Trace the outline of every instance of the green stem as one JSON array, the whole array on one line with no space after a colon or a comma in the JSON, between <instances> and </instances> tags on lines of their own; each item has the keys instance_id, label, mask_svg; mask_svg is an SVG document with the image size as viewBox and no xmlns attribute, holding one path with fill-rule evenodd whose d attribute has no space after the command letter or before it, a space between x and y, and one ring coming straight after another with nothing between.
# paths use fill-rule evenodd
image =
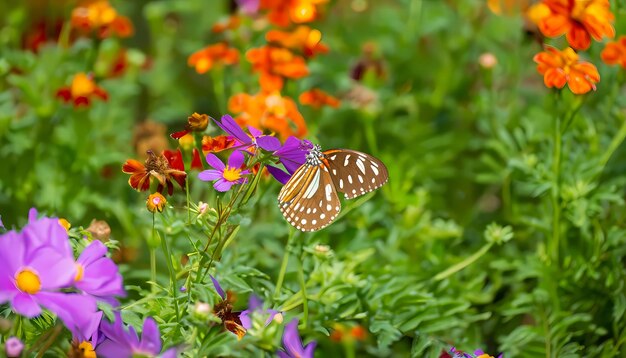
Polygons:
<instances>
[{"instance_id":1,"label":"green stem","mask_svg":"<svg viewBox=\"0 0 626 358\"><path fill-rule=\"evenodd\" d=\"M150 247L150 259L151 281L155 284L157 282L156 277L156 251L154 247L153 246L153 242L154 244L156 238L155 219L155 215L153 212L152 225L152 241ZM152 292L156 292L157 286L154 284L152 286Z\"/></svg>"},{"instance_id":2,"label":"green stem","mask_svg":"<svg viewBox=\"0 0 626 358\"><path fill-rule=\"evenodd\" d=\"M170 276L170 291L173 301L174 299L174 303L176 314L177 320L179 323L181 318L180 314L176 291L177 291L176 282L176 275L172 263L172 258L168 248L165 235L160 239L163 252L165 256L169 274Z\"/></svg>"},{"instance_id":3,"label":"green stem","mask_svg":"<svg viewBox=\"0 0 626 358\"><path fill-rule=\"evenodd\" d=\"M434 277L435 280L438 281L442 280L452 275L470 265L476 261L488 251L492 247L493 243L489 243L485 245L475 253L460 262L441 272Z\"/></svg>"},{"instance_id":4,"label":"green stem","mask_svg":"<svg viewBox=\"0 0 626 358\"><path fill-rule=\"evenodd\" d=\"M562 140L561 131L561 119L558 115L555 121L554 136L554 145L553 170L553 183L552 200L553 212L552 229L551 256L555 263L558 263L559 258L560 232L560 218L561 214L560 199L560 168Z\"/></svg>"},{"instance_id":5,"label":"green stem","mask_svg":"<svg viewBox=\"0 0 626 358\"><path fill-rule=\"evenodd\" d=\"M306 284L304 275L302 255L299 255L299 266L298 275L299 281L301 288L303 303L303 319L302 324L307 328L308 320L308 303L306 289Z\"/></svg>"},{"instance_id":6,"label":"green stem","mask_svg":"<svg viewBox=\"0 0 626 358\"><path fill-rule=\"evenodd\" d=\"M286 244L282 262L274 293L274 298L276 299L280 293L288 264L289 256L291 250L292 240L296 231L290 228L288 239Z\"/></svg>"},{"instance_id":7,"label":"green stem","mask_svg":"<svg viewBox=\"0 0 626 358\"><path fill-rule=\"evenodd\" d=\"M189 183L189 178L186 178L186 197L187 205L188 221L188 225L192 224L191 223L191 219L190 202ZM193 152L192 154L192 161L193 159Z\"/></svg>"},{"instance_id":8,"label":"green stem","mask_svg":"<svg viewBox=\"0 0 626 358\"><path fill-rule=\"evenodd\" d=\"M619 117L623 120L621 126L616 134L613 138L609 146L604 154L601 159L600 163L600 167L603 169L598 172L601 172L604 168L614 153L626 138L626 119Z\"/></svg>"}]
</instances>

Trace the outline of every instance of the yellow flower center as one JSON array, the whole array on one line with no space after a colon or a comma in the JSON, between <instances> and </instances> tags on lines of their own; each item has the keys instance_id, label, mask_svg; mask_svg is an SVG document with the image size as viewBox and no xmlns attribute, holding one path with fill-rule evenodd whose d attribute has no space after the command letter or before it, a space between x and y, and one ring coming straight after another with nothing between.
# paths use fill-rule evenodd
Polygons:
<instances>
[{"instance_id":1,"label":"yellow flower center","mask_svg":"<svg viewBox=\"0 0 626 358\"><path fill-rule=\"evenodd\" d=\"M74 98L79 97L87 96L93 93L95 89L95 84L87 75L83 73L78 73L74 78L71 85L71 93Z\"/></svg>"},{"instance_id":2,"label":"yellow flower center","mask_svg":"<svg viewBox=\"0 0 626 358\"><path fill-rule=\"evenodd\" d=\"M41 287L41 282L39 276L34 272L30 269L26 268L21 271L15 276L17 288L21 291L30 294L35 294L40 291Z\"/></svg>"},{"instance_id":3,"label":"yellow flower center","mask_svg":"<svg viewBox=\"0 0 626 358\"><path fill-rule=\"evenodd\" d=\"M80 343L78 347L82 354L82 358L97 358L97 355L91 343L86 341L84 341Z\"/></svg>"},{"instance_id":4,"label":"yellow flower center","mask_svg":"<svg viewBox=\"0 0 626 358\"><path fill-rule=\"evenodd\" d=\"M228 181L235 181L241 178L241 170L237 168L231 168L227 166L226 167L223 173L223 177Z\"/></svg>"},{"instance_id":5,"label":"yellow flower center","mask_svg":"<svg viewBox=\"0 0 626 358\"><path fill-rule=\"evenodd\" d=\"M75 264L76 270L75 281L77 282L82 280L84 275L84 268L81 264L77 263Z\"/></svg>"}]
</instances>

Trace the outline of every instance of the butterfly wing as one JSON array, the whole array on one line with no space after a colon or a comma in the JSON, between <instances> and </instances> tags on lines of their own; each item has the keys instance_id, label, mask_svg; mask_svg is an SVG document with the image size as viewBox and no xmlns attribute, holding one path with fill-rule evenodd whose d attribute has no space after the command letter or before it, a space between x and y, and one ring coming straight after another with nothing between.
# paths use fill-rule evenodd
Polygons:
<instances>
[{"instance_id":1,"label":"butterfly wing","mask_svg":"<svg viewBox=\"0 0 626 358\"><path fill-rule=\"evenodd\" d=\"M331 177L334 183L336 190L343 193L347 199L352 199L372 191L384 185L388 180L388 172L386 166L378 159L370 155L353 150L341 149L334 149L323 152L331 173Z\"/></svg>"},{"instance_id":2,"label":"butterfly wing","mask_svg":"<svg viewBox=\"0 0 626 358\"><path fill-rule=\"evenodd\" d=\"M296 228L303 231L317 231L327 226L334 221L340 212L341 206L334 184L327 166L323 164L315 166L306 164L302 166L296 171L288 182L284 185L279 194L278 199L281 212L287 221Z\"/></svg>"}]
</instances>

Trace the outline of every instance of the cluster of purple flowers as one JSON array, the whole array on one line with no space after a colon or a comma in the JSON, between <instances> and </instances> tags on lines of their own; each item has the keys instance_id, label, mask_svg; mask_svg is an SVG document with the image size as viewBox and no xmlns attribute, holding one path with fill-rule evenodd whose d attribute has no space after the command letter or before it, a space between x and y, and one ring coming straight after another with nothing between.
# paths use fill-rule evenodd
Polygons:
<instances>
[{"instance_id":1,"label":"cluster of purple flowers","mask_svg":"<svg viewBox=\"0 0 626 358\"><path fill-rule=\"evenodd\" d=\"M37 317L44 308L55 314L71 332L74 338L74 345L83 352L96 352L98 356L120 358L142 355L148 357L153 357L161 354L161 345L160 334L152 317L145 320L141 340L131 326L127 331L118 312L114 323L110 323L103 319L103 313L97 309L97 302L104 302L114 306L119 305L116 297L125 296L122 278L115 263L107 255L107 247L99 241L92 241L75 260L67 231L56 218L39 218L35 209L30 210L28 223L21 232L12 230L0 235L0 304L8 302L16 313L28 318ZM18 356L23 348L23 343L14 337L6 341L6 353L10 356ZM177 350L171 349L160 355L164 357L175 357Z\"/></svg>"},{"instance_id":2,"label":"cluster of purple flowers","mask_svg":"<svg viewBox=\"0 0 626 358\"><path fill-rule=\"evenodd\" d=\"M285 184L291 176L306 160L306 154L312 147L312 143L307 140L301 140L295 137L289 137L282 146L278 139L269 135L265 135L258 129L248 126L248 134L241 128L230 115L225 115L219 120L215 120L216 124L235 141L234 149L225 165L216 155L209 153L206 157L206 161L213 169L206 170L199 173L199 178L204 181L213 181L215 189L222 192L230 190L233 185L246 183L245 175L250 175L250 171L242 167L245 161L245 154L252 156L257 155L258 149L271 153L285 168L287 172L273 165L267 165L268 172L278 181Z\"/></svg>"},{"instance_id":3,"label":"cluster of purple flowers","mask_svg":"<svg viewBox=\"0 0 626 358\"><path fill-rule=\"evenodd\" d=\"M281 358L313 358L315 348L317 343L313 341L304 346L300 337L298 329L298 320L294 319L285 326L283 337L283 350L278 350L277 355ZM249 300L249 304L247 309L236 314L245 330L251 329L252 325L250 315L254 314L265 315L269 315L265 322L265 327L280 316L282 319L282 313L276 310L270 309L263 309L264 303L256 295L252 295ZM224 301L228 296L219 283L213 276L210 276L216 291Z\"/></svg>"},{"instance_id":4,"label":"cluster of purple flowers","mask_svg":"<svg viewBox=\"0 0 626 358\"><path fill-rule=\"evenodd\" d=\"M10 302L11 306L16 313L31 318L40 315L43 308L55 313L70 331L76 335L86 326L97 313L97 300L111 303L116 303L115 296L123 296L122 278L112 260L105 256L107 249L100 241L92 241L75 260L66 229L59 224L59 220L55 218L37 218L37 210L31 209L28 223L21 232L9 231L0 237L0 283L0 303Z\"/></svg>"}]
</instances>

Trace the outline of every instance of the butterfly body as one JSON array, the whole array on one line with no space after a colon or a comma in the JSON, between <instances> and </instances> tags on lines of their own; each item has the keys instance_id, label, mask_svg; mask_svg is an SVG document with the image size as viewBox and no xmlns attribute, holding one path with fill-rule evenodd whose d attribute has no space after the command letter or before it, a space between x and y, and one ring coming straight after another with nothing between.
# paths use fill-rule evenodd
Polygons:
<instances>
[{"instance_id":1,"label":"butterfly body","mask_svg":"<svg viewBox=\"0 0 626 358\"><path fill-rule=\"evenodd\" d=\"M345 199L352 199L372 191L385 184L388 179L388 172L384 164L379 160L367 154L352 150L342 149L333 149L322 152L319 145L315 145L306 156L306 162L294 172L291 178L280 191L278 198L280 210L287 221L298 229L304 231L317 231L331 224L337 217L341 209L341 204L338 196L338 192L344 193Z\"/></svg>"}]
</instances>

